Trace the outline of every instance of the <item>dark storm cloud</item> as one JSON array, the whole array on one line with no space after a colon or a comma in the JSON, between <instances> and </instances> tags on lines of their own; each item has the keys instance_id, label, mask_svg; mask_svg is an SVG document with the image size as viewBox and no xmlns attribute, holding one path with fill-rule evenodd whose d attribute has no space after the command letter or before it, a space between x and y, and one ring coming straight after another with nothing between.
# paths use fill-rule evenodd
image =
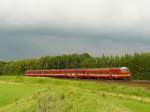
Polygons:
<instances>
[{"instance_id":1,"label":"dark storm cloud","mask_svg":"<svg viewBox=\"0 0 150 112\"><path fill-rule=\"evenodd\" d=\"M116 0L72 0L68 1L64 0L57 0L53 1L49 0L13 0L1 0L0 3L0 60L5 60L25 58L46 55L54 55L66 53L78 53L87 52L95 56L103 54L112 55L127 53L139 52L150 51L150 35L149 31L150 27L150 14L149 12L150 8L148 4L150 3L148 0L128 0L124 1Z\"/></svg>"},{"instance_id":2,"label":"dark storm cloud","mask_svg":"<svg viewBox=\"0 0 150 112\"><path fill-rule=\"evenodd\" d=\"M38 27L34 28L28 27L30 28L12 28L14 29L8 28L1 28L0 30L1 38L5 38L12 37L15 41L15 36L17 40L18 36L21 41L20 37L23 37L29 39L35 38L34 36L40 37L39 36L43 36L43 38L40 39L44 39L44 34L46 36L52 36L59 39L60 38L66 39L73 38L82 38L86 40L90 40L92 42L97 42L105 40L105 41L109 41L118 43L118 42L122 43L126 42L131 43L138 43L149 44L150 40L149 35L148 34L144 34L134 31L127 31L125 30L121 32L114 32L104 31L101 29L98 30L100 31L91 31L87 29L73 29L65 28L57 27L59 28L54 27L50 28L51 27Z\"/></svg>"},{"instance_id":3,"label":"dark storm cloud","mask_svg":"<svg viewBox=\"0 0 150 112\"><path fill-rule=\"evenodd\" d=\"M3 29L1 27L0 34L1 34L0 49L1 54L0 57L2 59L19 59L23 57L30 57L46 55L54 55L66 53L76 53L88 52L92 54L92 55L111 54L118 54L136 51L140 51L144 50L147 51L150 47L149 48L150 39L144 35L138 33L130 32L116 32L112 33L102 31L96 32L91 32L87 30L83 29L84 30L74 30L62 28L44 28L38 27L40 28L34 28L6 29L7 28Z\"/></svg>"}]
</instances>

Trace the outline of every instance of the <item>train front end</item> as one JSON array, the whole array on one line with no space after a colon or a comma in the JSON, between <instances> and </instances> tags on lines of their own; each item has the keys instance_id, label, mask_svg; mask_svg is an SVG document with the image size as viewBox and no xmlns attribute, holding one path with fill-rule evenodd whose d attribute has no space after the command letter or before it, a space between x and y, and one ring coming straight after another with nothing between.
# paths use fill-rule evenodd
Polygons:
<instances>
[{"instance_id":1,"label":"train front end","mask_svg":"<svg viewBox=\"0 0 150 112\"><path fill-rule=\"evenodd\" d=\"M131 78L131 73L128 67L121 67L120 70L120 74L119 74L122 78L122 79L126 80L130 80Z\"/></svg>"}]
</instances>

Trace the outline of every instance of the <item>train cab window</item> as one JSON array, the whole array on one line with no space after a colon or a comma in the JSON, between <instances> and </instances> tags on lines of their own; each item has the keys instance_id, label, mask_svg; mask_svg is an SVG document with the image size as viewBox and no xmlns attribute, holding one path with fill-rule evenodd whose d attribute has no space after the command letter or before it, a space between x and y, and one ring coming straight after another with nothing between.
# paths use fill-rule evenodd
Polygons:
<instances>
[{"instance_id":1,"label":"train cab window","mask_svg":"<svg viewBox=\"0 0 150 112\"><path fill-rule=\"evenodd\" d=\"M121 70L123 72L129 72L129 69L126 67L122 67Z\"/></svg>"}]
</instances>

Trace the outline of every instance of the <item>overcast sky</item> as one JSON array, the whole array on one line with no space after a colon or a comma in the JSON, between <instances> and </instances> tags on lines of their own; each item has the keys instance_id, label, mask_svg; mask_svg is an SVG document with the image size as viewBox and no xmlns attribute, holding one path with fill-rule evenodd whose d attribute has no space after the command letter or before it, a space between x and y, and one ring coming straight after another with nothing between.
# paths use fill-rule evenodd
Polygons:
<instances>
[{"instance_id":1,"label":"overcast sky","mask_svg":"<svg viewBox=\"0 0 150 112\"><path fill-rule=\"evenodd\" d=\"M0 60L7 60L20 59L43 56L46 55L56 55L74 53L80 53L87 52L94 56L98 56L103 54L110 55L120 55L125 53L144 52L150 51L150 1L148 0L0 0Z\"/></svg>"}]
</instances>

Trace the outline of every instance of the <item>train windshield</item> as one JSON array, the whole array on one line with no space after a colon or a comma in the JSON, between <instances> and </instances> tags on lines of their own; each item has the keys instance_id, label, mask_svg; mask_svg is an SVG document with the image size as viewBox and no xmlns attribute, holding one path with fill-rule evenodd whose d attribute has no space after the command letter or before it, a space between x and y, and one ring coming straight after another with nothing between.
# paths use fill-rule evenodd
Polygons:
<instances>
[{"instance_id":1,"label":"train windshield","mask_svg":"<svg viewBox=\"0 0 150 112\"><path fill-rule=\"evenodd\" d=\"M128 68L126 67L122 67L121 70L123 72L130 72Z\"/></svg>"}]
</instances>

